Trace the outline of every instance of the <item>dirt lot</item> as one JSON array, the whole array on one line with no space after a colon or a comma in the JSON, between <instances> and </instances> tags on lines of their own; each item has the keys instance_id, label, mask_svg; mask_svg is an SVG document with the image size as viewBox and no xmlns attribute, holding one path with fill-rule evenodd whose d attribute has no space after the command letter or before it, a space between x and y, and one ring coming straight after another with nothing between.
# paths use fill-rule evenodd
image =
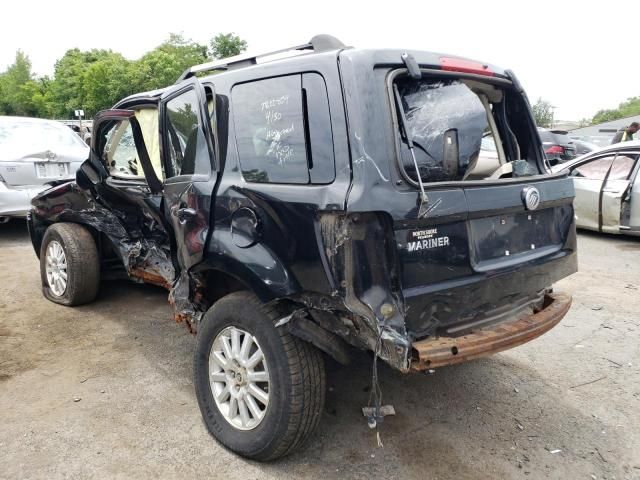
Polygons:
<instances>
[{"instance_id":1,"label":"dirt lot","mask_svg":"<svg viewBox=\"0 0 640 480\"><path fill-rule=\"evenodd\" d=\"M40 293L38 264L22 222L0 225L0 437L0 478L76 478L205 477L232 479L283 478L390 478L451 479L506 478L619 479L640 477L640 241L586 233L579 235L580 272L555 287L574 294L574 306L564 321L550 333L529 344L491 358L439 370L433 375L404 376L384 367L380 377L386 403L394 404L398 415L387 418L381 429L382 449L358 409L368 401L369 359L364 355L348 368L330 365L328 403L320 429L308 448L278 463L264 465L239 458L220 447L205 431L193 392L191 358L195 340L182 325L172 323L164 290L126 282L104 283L97 302L78 308L67 308L47 302Z\"/></svg>"}]
</instances>

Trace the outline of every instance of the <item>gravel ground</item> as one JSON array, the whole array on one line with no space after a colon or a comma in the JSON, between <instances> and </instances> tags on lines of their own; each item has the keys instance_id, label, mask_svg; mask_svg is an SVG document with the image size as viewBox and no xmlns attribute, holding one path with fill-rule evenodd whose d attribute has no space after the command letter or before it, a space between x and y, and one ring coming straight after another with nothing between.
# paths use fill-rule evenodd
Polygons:
<instances>
[{"instance_id":1,"label":"gravel ground","mask_svg":"<svg viewBox=\"0 0 640 480\"><path fill-rule=\"evenodd\" d=\"M328 403L319 430L306 449L277 463L261 464L241 459L219 446L206 432L194 397L191 360L195 341L183 325L172 323L164 290L126 282L104 283L97 302L73 309L45 301L40 292L38 264L22 222L0 225L0 441L0 478L189 478L209 476L228 479L334 478L465 479L495 478L640 479L640 240L587 233L579 233L580 272L555 286L574 295L574 306L561 324L538 340L490 358L441 369L433 375L402 375L383 366L380 379L386 402L394 405L398 415L387 418L380 430L383 447L379 447L359 410L368 401L369 358L361 354L350 368L328 364Z\"/></svg>"}]
</instances>

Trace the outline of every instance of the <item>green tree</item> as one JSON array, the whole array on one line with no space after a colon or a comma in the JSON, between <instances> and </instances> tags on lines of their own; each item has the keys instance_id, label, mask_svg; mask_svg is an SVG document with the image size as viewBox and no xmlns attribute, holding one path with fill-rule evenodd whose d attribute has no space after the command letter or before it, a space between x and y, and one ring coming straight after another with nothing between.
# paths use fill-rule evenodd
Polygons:
<instances>
[{"instance_id":1,"label":"green tree","mask_svg":"<svg viewBox=\"0 0 640 480\"><path fill-rule=\"evenodd\" d=\"M57 117L64 118L72 118L75 109L84 108L87 97L86 87L91 84L85 84L85 76L92 64L116 55L109 50L98 50L82 51L76 48L69 50L56 62L54 72L54 79L49 86L48 98L52 106L52 114ZM97 113L87 108L87 116ZM110 81L107 77L101 81Z\"/></svg>"},{"instance_id":2,"label":"green tree","mask_svg":"<svg viewBox=\"0 0 640 480\"><path fill-rule=\"evenodd\" d=\"M17 50L14 63L8 67L6 71L0 74L0 113L11 115L33 115L37 114L37 110L32 101L32 97L39 92L37 84L33 79L30 60L21 50Z\"/></svg>"},{"instance_id":3,"label":"green tree","mask_svg":"<svg viewBox=\"0 0 640 480\"><path fill-rule=\"evenodd\" d=\"M174 83L183 71L192 66L207 61L207 47L185 38L180 34L171 33L167 40L153 50L144 55L141 59L134 63L133 67L135 72L133 80L138 91L152 90L168 86Z\"/></svg>"},{"instance_id":4,"label":"green tree","mask_svg":"<svg viewBox=\"0 0 640 480\"><path fill-rule=\"evenodd\" d=\"M109 50L97 49L86 51L71 48L56 62L53 77L36 78L31 71L31 61L21 50L17 51L15 62L4 72L0 72L0 114L72 118L75 109L83 109L88 117L103 109L109 108L120 99L135 92L152 90L172 85L186 68L208 61L210 57L221 58L238 54L246 49L248 43L232 33L216 35L207 45L200 44L179 34L171 33L167 40L135 61L126 60L121 54Z\"/></svg>"},{"instance_id":5,"label":"green tree","mask_svg":"<svg viewBox=\"0 0 640 480\"><path fill-rule=\"evenodd\" d=\"M225 34L219 34L211 39L209 53L210 57L216 59L221 59L237 55L243 52L247 49L247 42L232 32Z\"/></svg>"},{"instance_id":6,"label":"green tree","mask_svg":"<svg viewBox=\"0 0 640 480\"><path fill-rule=\"evenodd\" d=\"M82 82L83 100L82 107L88 115L92 115L101 110L109 108L122 98L136 92L135 87L132 81L134 75L131 63L120 54L110 52L102 58L88 65L82 75Z\"/></svg>"},{"instance_id":7,"label":"green tree","mask_svg":"<svg viewBox=\"0 0 640 480\"><path fill-rule=\"evenodd\" d=\"M594 116L592 120L592 124L597 124L618 119L636 115L640 115L640 97L631 97L619 104L617 108L613 109L603 109L598 111Z\"/></svg>"},{"instance_id":8,"label":"green tree","mask_svg":"<svg viewBox=\"0 0 640 480\"><path fill-rule=\"evenodd\" d=\"M540 127L548 128L552 127L553 121L553 108L550 102L546 101L539 97L537 101L532 107L533 113L536 124Z\"/></svg>"}]
</instances>

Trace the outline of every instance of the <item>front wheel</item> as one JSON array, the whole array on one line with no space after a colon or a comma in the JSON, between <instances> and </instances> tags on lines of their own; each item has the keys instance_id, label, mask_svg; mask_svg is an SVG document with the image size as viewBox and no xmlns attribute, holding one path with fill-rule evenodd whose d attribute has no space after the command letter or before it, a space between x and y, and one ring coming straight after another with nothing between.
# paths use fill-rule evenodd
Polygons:
<instances>
[{"instance_id":1,"label":"front wheel","mask_svg":"<svg viewBox=\"0 0 640 480\"><path fill-rule=\"evenodd\" d=\"M263 461L271 460L287 455L302 445L317 427L324 405L325 377L322 355L315 347L275 327L274 323L283 315L276 307L265 307L249 292L235 292L217 301L204 317L198 329L197 342L194 360L194 380L197 399L206 425L211 434L229 449L245 457Z\"/></svg>"}]
</instances>

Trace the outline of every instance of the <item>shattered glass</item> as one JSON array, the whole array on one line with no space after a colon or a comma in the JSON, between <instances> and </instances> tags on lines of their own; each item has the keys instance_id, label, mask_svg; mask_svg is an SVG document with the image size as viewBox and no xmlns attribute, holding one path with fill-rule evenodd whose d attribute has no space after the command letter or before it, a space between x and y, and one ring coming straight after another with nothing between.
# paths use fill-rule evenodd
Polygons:
<instances>
[{"instance_id":1,"label":"shattered glass","mask_svg":"<svg viewBox=\"0 0 640 480\"><path fill-rule=\"evenodd\" d=\"M405 80L398 83L409 130L415 145L416 158L422 179L428 182L461 180L467 169L476 162L480 151L483 134L489 127L486 111L479 97L466 85L458 80L421 81ZM402 160L408 175L416 180L415 171L408 148L403 143ZM455 164L447 165L447 148L454 153ZM457 153L455 146L457 137Z\"/></svg>"}]
</instances>

